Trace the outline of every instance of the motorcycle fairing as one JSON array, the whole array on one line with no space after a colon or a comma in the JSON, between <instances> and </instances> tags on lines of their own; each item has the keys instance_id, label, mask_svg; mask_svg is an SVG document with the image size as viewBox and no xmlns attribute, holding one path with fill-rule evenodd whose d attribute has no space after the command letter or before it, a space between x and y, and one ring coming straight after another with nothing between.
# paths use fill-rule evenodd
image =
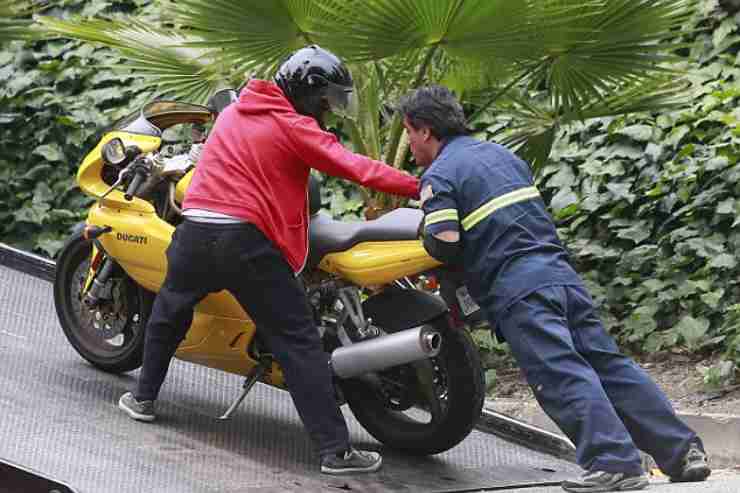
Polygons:
<instances>
[{"instance_id":1,"label":"motorcycle fairing","mask_svg":"<svg viewBox=\"0 0 740 493\"><path fill-rule=\"evenodd\" d=\"M102 196L107 191L107 185L100 179L103 162L101 152L103 145L115 137L121 138L125 146L138 146L144 154L158 150L162 143L162 134L166 129L176 125L188 123L197 124L204 124L212 120L213 115L209 109L203 106L173 101L156 101L146 105L141 109L119 120L111 126L111 130L103 136L98 144L84 159L78 171L77 180L83 192L96 197ZM153 206L148 202L136 197L131 201L125 201L122 191L114 190L101 202L105 205L142 212L154 212Z\"/></svg>"},{"instance_id":2,"label":"motorcycle fairing","mask_svg":"<svg viewBox=\"0 0 740 493\"><path fill-rule=\"evenodd\" d=\"M104 135L98 144L84 159L77 173L77 182L83 192L96 198L102 196L108 189L108 185L101 180L102 169L104 164L101 152L103 145L115 137L120 138L126 147L136 145L145 153L158 150L161 144L161 138L118 131L114 131ZM131 210L143 213L154 213L154 207L148 202L136 197L131 201L125 200L123 190L113 190L106 198L101 200L101 204L108 207Z\"/></svg>"},{"instance_id":3,"label":"motorcycle fairing","mask_svg":"<svg viewBox=\"0 0 740 493\"><path fill-rule=\"evenodd\" d=\"M177 358L241 375L248 374L258 362L250 356L248 351L256 332L255 325L232 295L225 290L208 296L196 306L192 325L176 353ZM99 240L108 255L135 281L147 290L158 292L166 275L166 250L170 243L174 227L161 219L153 212L149 213L116 209L100 204L91 209L88 218L88 224L99 226L111 226L112 232L101 235ZM283 374L276 365L264 378L265 382L284 388Z\"/></svg>"}]
</instances>

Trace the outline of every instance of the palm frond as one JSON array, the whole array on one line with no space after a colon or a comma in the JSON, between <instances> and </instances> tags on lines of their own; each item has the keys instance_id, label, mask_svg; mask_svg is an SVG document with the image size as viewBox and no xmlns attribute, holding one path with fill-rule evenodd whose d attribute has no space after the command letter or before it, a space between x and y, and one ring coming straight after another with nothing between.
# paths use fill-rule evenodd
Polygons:
<instances>
[{"instance_id":1,"label":"palm frond","mask_svg":"<svg viewBox=\"0 0 740 493\"><path fill-rule=\"evenodd\" d=\"M665 76L661 78L634 81L615 89L613 93L601 99L594 100L585 105L577 115L566 115L561 119L565 123L576 119L581 120L643 112L670 111L685 107L690 103L690 97L687 90L690 86L690 82L684 79L671 76Z\"/></svg>"},{"instance_id":2,"label":"palm frond","mask_svg":"<svg viewBox=\"0 0 740 493\"><path fill-rule=\"evenodd\" d=\"M496 118L500 120L498 127L498 134L493 134L497 141L504 145L508 146L531 165L535 173L539 172L546 163L551 151L557 131L561 127L561 122L552 108L547 105L546 101L537 101L532 94L511 90L504 101L500 102L496 109Z\"/></svg>"},{"instance_id":3,"label":"palm frond","mask_svg":"<svg viewBox=\"0 0 740 493\"><path fill-rule=\"evenodd\" d=\"M444 58L440 64L440 72L438 76L438 80L453 91L461 101L476 106L485 105L489 99L515 77L515 67L511 64L495 59L482 60L463 58L454 58L445 53Z\"/></svg>"},{"instance_id":4,"label":"palm frond","mask_svg":"<svg viewBox=\"0 0 740 493\"><path fill-rule=\"evenodd\" d=\"M0 43L11 40L28 39L34 36L33 32L30 28L32 21L26 17L32 12L33 5L31 1L25 0L0 0Z\"/></svg>"},{"instance_id":5,"label":"palm frond","mask_svg":"<svg viewBox=\"0 0 740 493\"><path fill-rule=\"evenodd\" d=\"M566 24L563 29L553 31L544 37L545 57L531 65L531 81L534 86L545 85L550 90L554 106L566 113L577 112L592 99L602 99L617 88L635 81L659 76L667 71L662 64L679 59L669 53L682 45L674 41L682 33L683 27L691 16L696 4L690 0L610 0L600 5L591 3L581 4L578 24ZM581 2L560 1L561 4Z\"/></svg>"},{"instance_id":6,"label":"palm frond","mask_svg":"<svg viewBox=\"0 0 740 493\"><path fill-rule=\"evenodd\" d=\"M545 53L548 38L554 32L562 32L564 28L577 26L584 14L582 9L577 9L573 6L563 5L569 2L546 0L477 0L462 3L449 27L443 42L444 47L452 56L468 58L473 57L484 60L492 58L507 62L535 61L540 59ZM580 6L597 4L601 2L580 0Z\"/></svg>"},{"instance_id":7,"label":"palm frond","mask_svg":"<svg viewBox=\"0 0 740 493\"><path fill-rule=\"evenodd\" d=\"M505 142L518 148L537 167L547 159L557 128L572 120L672 106L680 102L680 86L667 84L663 76L684 26L694 10L695 0L179 0L169 4L167 24L175 27L166 29L135 20L64 21L42 17L39 21L47 32L113 47L124 57L124 67L159 91L201 102L215 89L229 80L238 83L245 76L267 76L290 52L309 43L319 43L353 63L364 113L353 129L369 153L376 154L385 139L390 161L394 159L401 121L395 116L389 138L383 139L386 106L417 82L442 81L482 109L512 91L510 101L502 106L513 118ZM533 94L547 93L549 101L540 107L515 92L524 86ZM8 0L0 6L20 3Z\"/></svg>"},{"instance_id":8,"label":"palm frond","mask_svg":"<svg viewBox=\"0 0 740 493\"><path fill-rule=\"evenodd\" d=\"M442 42L463 0L442 0L428 1L406 0L323 0L316 2L323 14L314 20L312 36L333 49L347 59L361 61L382 59Z\"/></svg>"},{"instance_id":9,"label":"palm frond","mask_svg":"<svg viewBox=\"0 0 740 493\"><path fill-rule=\"evenodd\" d=\"M414 74L418 74L425 58L428 54L425 48L419 48L403 52L397 55L374 62L380 69L381 77L381 86L389 103L398 96L405 93L410 90L414 80Z\"/></svg>"},{"instance_id":10,"label":"palm frond","mask_svg":"<svg viewBox=\"0 0 740 493\"><path fill-rule=\"evenodd\" d=\"M124 60L124 65L114 68L130 70L132 75L144 79L145 85L159 93L181 98L194 102L204 102L216 89L227 84L232 73L229 67L224 67L214 62L214 57L207 50L184 46L194 38L187 38L171 30L156 28L133 19L115 21L109 20L82 20L66 21L43 16L38 22L50 34L82 40L110 47L116 49Z\"/></svg>"},{"instance_id":11,"label":"palm frond","mask_svg":"<svg viewBox=\"0 0 740 493\"><path fill-rule=\"evenodd\" d=\"M181 0L176 3L174 9L175 18L185 26L189 26L200 39L196 41L190 41L187 45L209 50L214 58L233 67L234 71L259 76L273 71L276 65L293 51L314 41L308 32L319 9L317 2L308 0L274 0L270 1L258 0Z\"/></svg>"},{"instance_id":12,"label":"palm frond","mask_svg":"<svg viewBox=\"0 0 740 493\"><path fill-rule=\"evenodd\" d=\"M627 83L606 97L593 98L579 111L566 114L560 113L552 106L545 93L535 94L513 90L498 104L493 112L502 121L496 126L499 142L512 148L522 157L530 162L537 173L546 163L558 130L578 121L640 112L670 110L685 107L688 101L687 89L689 82L683 79L665 76L659 79L651 79Z\"/></svg>"}]
</instances>

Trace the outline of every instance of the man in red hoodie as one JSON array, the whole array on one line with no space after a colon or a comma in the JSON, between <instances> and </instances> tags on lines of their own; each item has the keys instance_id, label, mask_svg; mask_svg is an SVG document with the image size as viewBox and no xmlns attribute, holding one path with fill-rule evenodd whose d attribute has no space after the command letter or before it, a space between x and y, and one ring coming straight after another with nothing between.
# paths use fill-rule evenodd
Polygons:
<instances>
[{"instance_id":1,"label":"man in red hoodie","mask_svg":"<svg viewBox=\"0 0 740 493\"><path fill-rule=\"evenodd\" d=\"M282 367L289 390L300 416L320 455L322 472L331 474L378 471L383 461L378 453L355 450L350 446L347 427L336 400L330 369L301 284L297 278L306 263L308 233L307 187L311 168L389 193L417 197L419 180L383 163L348 151L322 126L326 111L340 113L351 106L353 84L349 71L337 57L316 45L298 50L282 64L273 82L253 79L241 93L238 102L227 107L218 118L204 148L183 204L185 219L177 228L167 251L168 271L147 327L143 365L136 390L122 395L118 406L135 420L154 421L154 404L175 351L192 322L194 306L208 294L228 289L256 323L260 336Z\"/></svg>"}]
</instances>

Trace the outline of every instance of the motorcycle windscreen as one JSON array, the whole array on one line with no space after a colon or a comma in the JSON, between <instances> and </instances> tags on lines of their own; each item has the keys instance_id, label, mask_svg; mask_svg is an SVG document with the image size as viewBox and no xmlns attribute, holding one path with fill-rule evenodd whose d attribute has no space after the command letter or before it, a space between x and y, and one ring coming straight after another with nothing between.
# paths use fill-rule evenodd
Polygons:
<instances>
[{"instance_id":1,"label":"motorcycle windscreen","mask_svg":"<svg viewBox=\"0 0 740 493\"><path fill-rule=\"evenodd\" d=\"M173 101L156 101L147 104L143 108L124 117L114 123L110 130L118 130L138 134L160 137L163 131L175 125L185 123L198 123L203 124L212 120L212 113L207 107Z\"/></svg>"}]
</instances>

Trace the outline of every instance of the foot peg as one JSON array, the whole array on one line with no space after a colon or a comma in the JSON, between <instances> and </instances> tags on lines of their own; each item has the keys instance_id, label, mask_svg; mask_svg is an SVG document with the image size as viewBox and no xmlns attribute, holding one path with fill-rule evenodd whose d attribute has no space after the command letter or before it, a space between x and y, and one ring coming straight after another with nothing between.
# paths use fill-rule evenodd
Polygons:
<instances>
[{"instance_id":1,"label":"foot peg","mask_svg":"<svg viewBox=\"0 0 740 493\"><path fill-rule=\"evenodd\" d=\"M245 378L242 388L243 390L237 398L222 416L218 417L219 420L228 420L247 395L257 381L259 381L262 377L272 366L272 357L269 355L262 355L257 366L255 366L251 373Z\"/></svg>"}]
</instances>

